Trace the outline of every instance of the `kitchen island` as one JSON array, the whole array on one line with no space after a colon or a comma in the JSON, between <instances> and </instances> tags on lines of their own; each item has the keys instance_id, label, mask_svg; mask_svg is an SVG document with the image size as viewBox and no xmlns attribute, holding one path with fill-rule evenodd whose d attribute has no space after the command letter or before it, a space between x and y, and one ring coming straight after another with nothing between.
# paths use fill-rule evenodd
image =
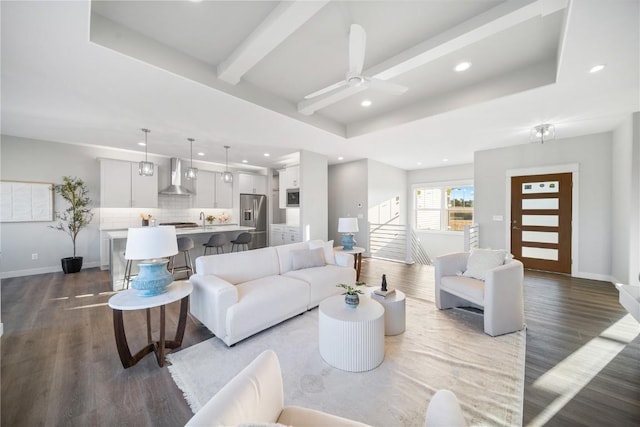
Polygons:
<instances>
[{"instance_id":1,"label":"kitchen island","mask_svg":"<svg viewBox=\"0 0 640 427\"><path fill-rule=\"evenodd\" d=\"M231 224L227 225L211 225L188 228L176 228L176 234L178 237L183 236L187 236L193 239L194 243L194 248L189 251L195 267L195 259L203 255L204 249L203 244L207 242L212 234L221 233L226 233L228 241L234 240L241 232L250 231L254 229L253 227L241 226ZM128 231L126 229L106 232L109 239L109 266L111 287L115 292L124 289L124 273L126 262L124 255ZM184 258L180 253L175 259L176 266L184 265ZM137 263L134 262L132 274L137 274ZM225 248L225 252L229 252L232 244L228 244Z\"/></svg>"}]
</instances>

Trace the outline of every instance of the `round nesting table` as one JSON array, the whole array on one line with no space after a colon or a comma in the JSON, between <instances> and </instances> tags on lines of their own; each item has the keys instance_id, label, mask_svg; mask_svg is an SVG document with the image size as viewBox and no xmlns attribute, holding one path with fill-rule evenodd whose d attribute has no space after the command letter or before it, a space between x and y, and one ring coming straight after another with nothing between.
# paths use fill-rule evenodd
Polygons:
<instances>
[{"instance_id":1,"label":"round nesting table","mask_svg":"<svg viewBox=\"0 0 640 427\"><path fill-rule=\"evenodd\" d=\"M367 371L375 368L384 360L384 334L385 330L384 309L381 304L368 297L360 297L360 304L354 308L348 307L344 300L344 295L337 295L323 300L319 306L319 348L321 356L328 364L342 370L353 372Z\"/></svg>"},{"instance_id":2,"label":"round nesting table","mask_svg":"<svg viewBox=\"0 0 640 427\"><path fill-rule=\"evenodd\" d=\"M385 320L385 335L389 336L401 334L405 331L406 321L405 295L402 291L396 290L391 294L387 295L386 297L378 295L374 293L375 288L370 291L371 298L383 305L385 312L384 316Z\"/></svg>"}]
</instances>

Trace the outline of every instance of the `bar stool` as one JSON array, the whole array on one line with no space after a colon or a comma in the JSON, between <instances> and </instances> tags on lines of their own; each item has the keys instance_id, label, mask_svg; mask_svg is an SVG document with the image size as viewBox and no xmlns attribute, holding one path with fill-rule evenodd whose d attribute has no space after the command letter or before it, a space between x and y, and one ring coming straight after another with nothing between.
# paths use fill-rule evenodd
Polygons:
<instances>
[{"instance_id":1,"label":"bar stool","mask_svg":"<svg viewBox=\"0 0 640 427\"><path fill-rule=\"evenodd\" d=\"M207 242L203 244L204 248L204 254L202 255L207 255L207 249L212 248L216 248L216 254L219 254L221 250L224 254L224 246L227 242L227 239L225 235L220 233L221 234L212 234Z\"/></svg>"},{"instance_id":2,"label":"bar stool","mask_svg":"<svg viewBox=\"0 0 640 427\"><path fill-rule=\"evenodd\" d=\"M247 232L244 232L239 234L236 238L236 239L231 241L232 245L232 246L231 252L233 252L235 247L237 246L244 249L241 250L248 250L248 245L251 241L251 234Z\"/></svg>"},{"instance_id":3,"label":"bar stool","mask_svg":"<svg viewBox=\"0 0 640 427\"><path fill-rule=\"evenodd\" d=\"M188 237L180 237L177 239L178 253L182 252L184 256L185 262L184 266L175 267L175 255L170 258L171 271L172 276L176 270L179 272L183 271L187 271L187 278L193 273L193 267L191 259L189 250L194 248L194 243L192 239Z\"/></svg>"},{"instance_id":4,"label":"bar stool","mask_svg":"<svg viewBox=\"0 0 640 427\"><path fill-rule=\"evenodd\" d=\"M123 289L129 289L130 285L131 279L137 275L131 275L133 260L128 259L127 258L124 272L123 285ZM123 251L123 256L127 255Z\"/></svg>"}]
</instances>

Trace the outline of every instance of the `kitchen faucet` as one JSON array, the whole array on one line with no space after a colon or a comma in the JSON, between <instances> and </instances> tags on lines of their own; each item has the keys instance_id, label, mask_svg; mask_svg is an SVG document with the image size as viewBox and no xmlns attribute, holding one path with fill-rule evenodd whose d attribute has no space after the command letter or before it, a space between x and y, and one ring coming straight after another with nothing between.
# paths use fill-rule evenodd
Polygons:
<instances>
[{"instance_id":1,"label":"kitchen faucet","mask_svg":"<svg viewBox=\"0 0 640 427\"><path fill-rule=\"evenodd\" d=\"M203 220L202 221L202 225L204 229L205 227L205 216L204 212L201 211L200 214L199 219Z\"/></svg>"}]
</instances>

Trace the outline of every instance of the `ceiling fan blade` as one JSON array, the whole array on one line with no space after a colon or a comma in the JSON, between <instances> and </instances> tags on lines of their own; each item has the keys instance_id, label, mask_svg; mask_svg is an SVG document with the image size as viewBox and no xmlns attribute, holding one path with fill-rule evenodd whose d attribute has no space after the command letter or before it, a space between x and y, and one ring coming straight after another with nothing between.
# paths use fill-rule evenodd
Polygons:
<instances>
[{"instance_id":1,"label":"ceiling fan blade","mask_svg":"<svg viewBox=\"0 0 640 427\"><path fill-rule=\"evenodd\" d=\"M350 28L349 45L349 74L357 75L361 75L362 73L364 63L366 46L366 33L362 26L353 23Z\"/></svg>"},{"instance_id":2,"label":"ceiling fan blade","mask_svg":"<svg viewBox=\"0 0 640 427\"><path fill-rule=\"evenodd\" d=\"M384 92L395 95L401 95L407 91L408 87L387 81L379 79L373 78L365 78L365 82L367 86L375 90L383 91Z\"/></svg>"},{"instance_id":3,"label":"ceiling fan blade","mask_svg":"<svg viewBox=\"0 0 640 427\"><path fill-rule=\"evenodd\" d=\"M319 90L305 96L304 99L310 99L326 93L334 90L338 88L347 84L347 82L343 80Z\"/></svg>"},{"instance_id":4,"label":"ceiling fan blade","mask_svg":"<svg viewBox=\"0 0 640 427\"><path fill-rule=\"evenodd\" d=\"M366 89L368 85L351 86L345 85L317 97L305 100L298 103L298 111L305 115L310 115L318 110L333 104L339 101Z\"/></svg>"}]
</instances>

